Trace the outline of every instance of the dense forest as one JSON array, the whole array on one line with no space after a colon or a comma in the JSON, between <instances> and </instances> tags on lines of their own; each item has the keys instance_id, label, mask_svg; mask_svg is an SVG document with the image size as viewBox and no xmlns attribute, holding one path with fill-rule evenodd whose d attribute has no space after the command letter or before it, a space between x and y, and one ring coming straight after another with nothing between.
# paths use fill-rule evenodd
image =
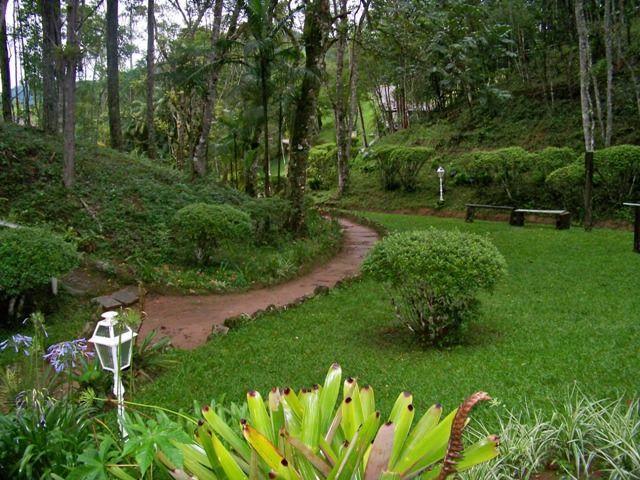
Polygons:
<instances>
[{"instance_id":1,"label":"dense forest","mask_svg":"<svg viewBox=\"0 0 640 480\"><path fill-rule=\"evenodd\" d=\"M537 146L575 147L578 132L585 152L621 143L636 143L640 114L640 38L637 3L633 0L528 2L514 1L467 2L463 1L309 0L297 3L272 0L63 1L3 0L0 5L3 18L0 33L3 119L64 137L62 182L70 189L75 185L75 139L146 157L197 178L225 183L258 197L281 193L293 201L292 229L301 229L310 147L328 141L336 144L330 155L337 197L349 191L350 170L359 150L386 135L450 117L457 120L451 141L460 143L474 126L488 124L528 100L519 113L521 118L542 118L549 111L573 126L564 144L541 137ZM587 154L586 177L593 176L592 155ZM507 128L510 118L493 124L493 131ZM503 147L480 141L472 147Z\"/></svg>"}]
</instances>

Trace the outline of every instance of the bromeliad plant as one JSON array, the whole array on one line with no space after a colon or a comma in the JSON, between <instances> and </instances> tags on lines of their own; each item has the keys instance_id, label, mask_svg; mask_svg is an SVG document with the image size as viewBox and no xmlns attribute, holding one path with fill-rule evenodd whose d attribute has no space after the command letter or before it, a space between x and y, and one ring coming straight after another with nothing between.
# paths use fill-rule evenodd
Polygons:
<instances>
[{"instance_id":1,"label":"bromeliad plant","mask_svg":"<svg viewBox=\"0 0 640 480\"><path fill-rule=\"evenodd\" d=\"M375 408L374 391L370 386L359 387L356 379L348 378L343 383L341 367L335 363L330 369L323 385L295 392L289 388L271 390L266 401L254 390L247 394L248 418L236 426L228 425L212 407L205 406L202 411L203 419L198 423L193 444L176 443L183 456L182 466L175 463L175 455L165 455L161 450L157 456L175 479L195 477L201 480L224 478L235 480L264 478L336 480L341 479L432 479L441 480L498 456L498 437L491 435L466 448L462 445L462 435L472 408L479 402L491 399L485 392L478 392L467 399L459 408L442 418L442 405L435 405L426 411L413 427L415 412L412 396L408 391L400 394L386 422ZM342 400L338 400L342 384Z\"/></svg>"}]
</instances>

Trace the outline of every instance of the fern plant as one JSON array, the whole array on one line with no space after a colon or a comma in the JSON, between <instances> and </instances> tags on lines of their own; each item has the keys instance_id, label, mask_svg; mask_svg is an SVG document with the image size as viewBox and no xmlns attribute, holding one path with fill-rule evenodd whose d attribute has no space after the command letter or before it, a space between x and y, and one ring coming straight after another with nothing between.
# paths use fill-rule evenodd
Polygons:
<instances>
[{"instance_id":1,"label":"fern plant","mask_svg":"<svg viewBox=\"0 0 640 480\"><path fill-rule=\"evenodd\" d=\"M262 478L338 480L343 479L442 479L497 457L498 436L490 435L465 448L461 439L471 410L478 402L489 400L489 396L482 391L472 395L461 406L442 418L442 405L434 405L425 412L412 428L416 413L413 404L413 396L408 392L401 392L386 422L375 407L374 390L369 386L360 387L355 379L347 378L343 383L341 366L334 364L330 368L323 385L295 392L289 388L272 388L266 400L255 390L247 394L248 418L237 425L229 425L213 408L206 406L202 409L203 419L198 423L193 443L175 443L182 453L182 466L160 451L157 457L175 479L195 477L201 480L224 478L239 480ZM341 385L342 397L339 401Z\"/></svg>"}]
</instances>

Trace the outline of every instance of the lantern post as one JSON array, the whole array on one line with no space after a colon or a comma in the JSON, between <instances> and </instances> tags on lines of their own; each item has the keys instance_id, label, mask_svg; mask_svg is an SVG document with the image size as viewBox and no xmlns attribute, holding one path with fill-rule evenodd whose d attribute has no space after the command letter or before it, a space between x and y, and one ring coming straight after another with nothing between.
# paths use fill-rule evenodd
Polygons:
<instances>
[{"instance_id":1,"label":"lantern post","mask_svg":"<svg viewBox=\"0 0 640 480\"><path fill-rule=\"evenodd\" d=\"M94 344L101 366L104 370L112 372L114 377L113 393L117 400L117 409L118 423L123 439L128 437L124 424L124 390L121 373L131 365L134 338L138 335L130 327L116 320L118 313L114 311L109 311L102 314L102 320L99 321L89 342Z\"/></svg>"}]
</instances>

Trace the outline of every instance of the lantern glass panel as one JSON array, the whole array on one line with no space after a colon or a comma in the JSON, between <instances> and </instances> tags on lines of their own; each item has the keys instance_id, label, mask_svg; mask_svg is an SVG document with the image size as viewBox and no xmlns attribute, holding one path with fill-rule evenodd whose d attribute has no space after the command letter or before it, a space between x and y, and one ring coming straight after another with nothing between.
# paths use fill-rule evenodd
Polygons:
<instances>
[{"instance_id":1,"label":"lantern glass panel","mask_svg":"<svg viewBox=\"0 0 640 480\"><path fill-rule=\"evenodd\" d=\"M103 369L113 371L116 369L113 363L113 356L111 351L111 347L104 345L98 344L94 344L97 351L99 359Z\"/></svg>"},{"instance_id":2,"label":"lantern glass panel","mask_svg":"<svg viewBox=\"0 0 640 480\"><path fill-rule=\"evenodd\" d=\"M110 336L109 327L106 325L99 325L95 333L95 336L98 337L109 338Z\"/></svg>"},{"instance_id":3,"label":"lantern glass panel","mask_svg":"<svg viewBox=\"0 0 640 480\"><path fill-rule=\"evenodd\" d=\"M120 369L124 369L129 367L131 362L132 350L132 340L128 340L119 344L119 364Z\"/></svg>"}]
</instances>

